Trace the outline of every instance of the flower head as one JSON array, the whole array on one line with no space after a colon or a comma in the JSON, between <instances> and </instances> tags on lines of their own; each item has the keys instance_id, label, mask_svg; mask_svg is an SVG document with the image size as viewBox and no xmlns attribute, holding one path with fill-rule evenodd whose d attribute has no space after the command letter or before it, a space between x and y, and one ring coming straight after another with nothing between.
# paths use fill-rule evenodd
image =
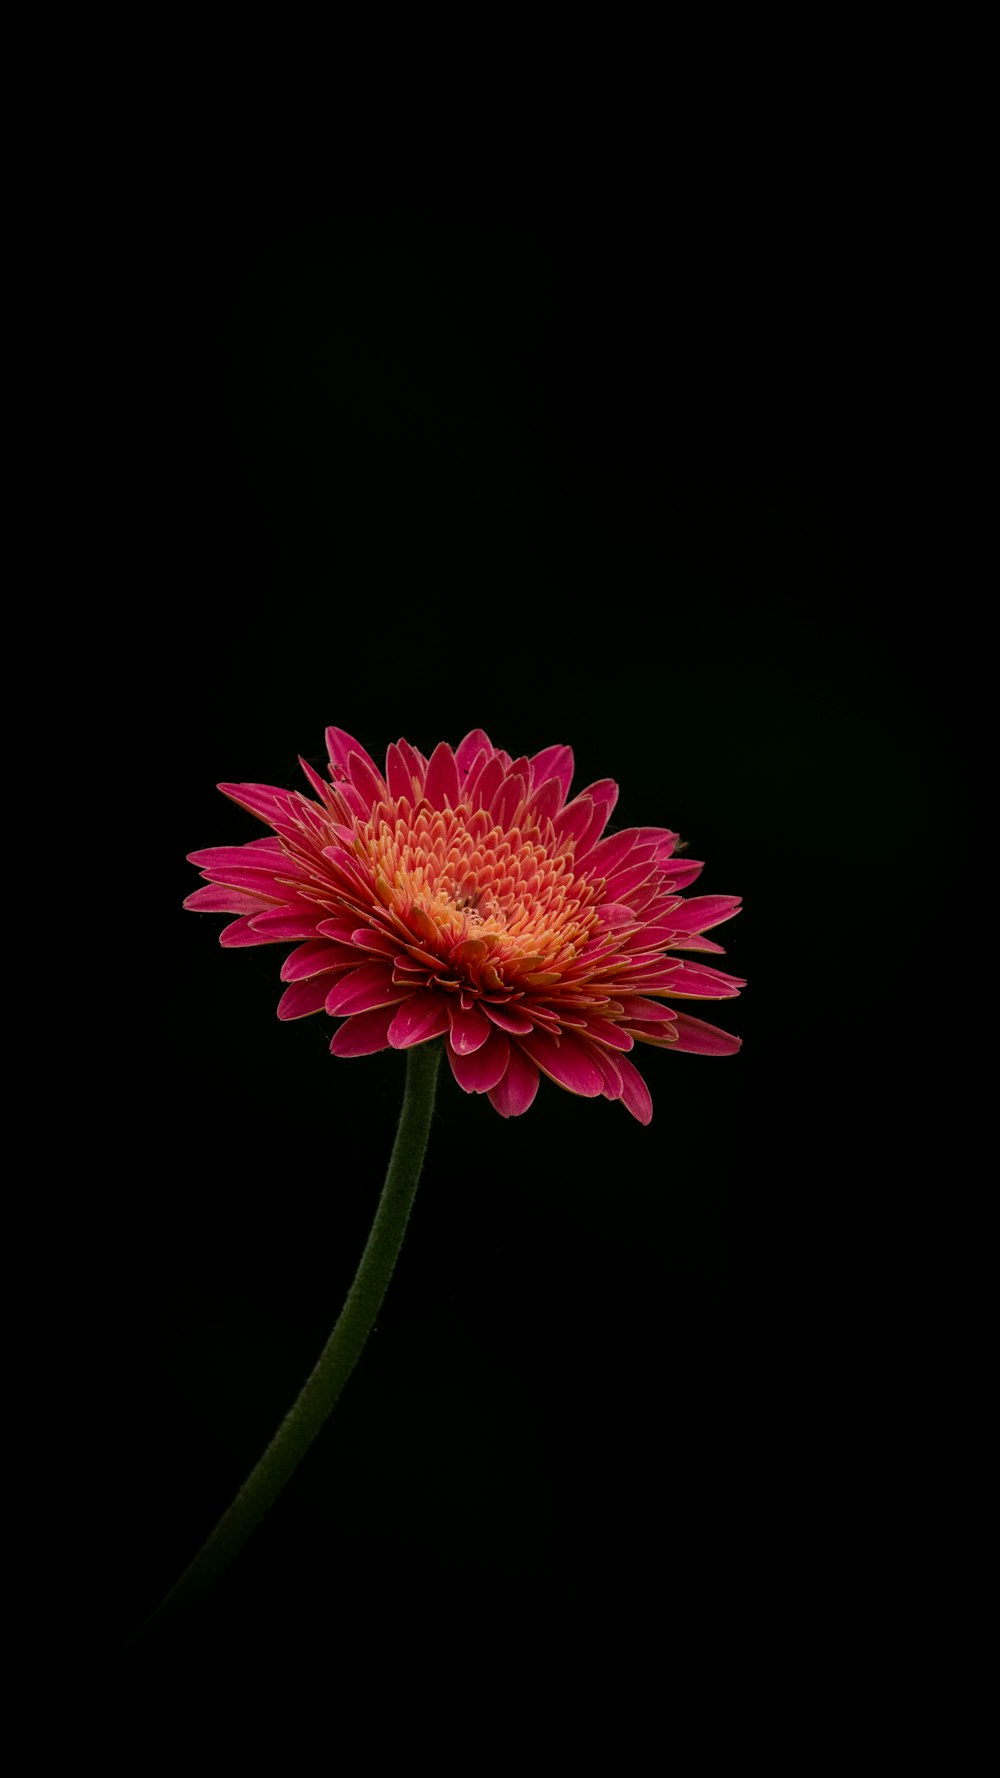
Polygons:
<instances>
[{"instance_id":1,"label":"flower head","mask_svg":"<svg viewBox=\"0 0 1000 1778\"><path fill-rule=\"evenodd\" d=\"M444 1037L453 1075L466 1092L485 1092L502 1117L521 1115L535 1099L540 1071L574 1094L620 1099L643 1124L653 1115L648 1088L627 1054L638 1041L658 1048L722 1055L739 1049L740 1040L664 1002L735 997L744 982L676 952L722 953L704 933L739 912L738 896L680 896L704 867L675 855L678 834L658 826L604 833L619 792L613 780L598 780L567 801L573 768L572 749L560 744L515 761L475 729L454 750L442 741L428 760L404 739L388 748L384 774L358 741L336 727L327 732L330 783L301 761L315 796L254 784L222 784L218 788L273 830L264 839L189 854L209 884L186 898L186 908L239 915L220 935L225 947L300 941L284 962L278 1016L287 1020L323 1011L342 1020L329 1046L336 1056L358 1056Z\"/></svg>"}]
</instances>

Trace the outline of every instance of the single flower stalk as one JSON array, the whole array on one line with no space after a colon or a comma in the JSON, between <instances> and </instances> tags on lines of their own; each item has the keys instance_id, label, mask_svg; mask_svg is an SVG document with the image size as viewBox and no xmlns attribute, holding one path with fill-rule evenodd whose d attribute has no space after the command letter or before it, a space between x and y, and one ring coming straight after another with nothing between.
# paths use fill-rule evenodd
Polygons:
<instances>
[{"instance_id":1,"label":"single flower stalk","mask_svg":"<svg viewBox=\"0 0 1000 1778\"><path fill-rule=\"evenodd\" d=\"M723 952L706 934L740 910L738 896L681 894L700 874L703 864L677 856L678 834L657 825L605 833L618 796L617 783L602 779L569 798L574 755L562 744L516 760L475 729L454 750L443 740L428 759L404 739L388 748L384 772L356 739L334 726L326 730L330 780L300 761L314 796L252 783L218 786L273 831L264 839L189 854L208 882L184 902L189 909L238 915L220 936L224 947L299 942L283 964L279 1019L325 1013L342 1020L329 1046L336 1057L352 1057L444 1039L451 1071L463 1091L484 1094L501 1117L519 1116L531 1107L542 1073L573 1094L619 1100L644 1125L652 1116L652 1101L643 1077L628 1056L637 1042L668 1050L720 1055L736 1052L741 1040L673 1006L673 1002L734 997L745 982L701 961L699 954Z\"/></svg>"},{"instance_id":2,"label":"single flower stalk","mask_svg":"<svg viewBox=\"0 0 1000 1778\"><path fill-rule=\"evenodd\" d=\"M628 1055L638 1042L660 1049L722 1055L738 1050L741 1040L676 1008L671 1002L733 997L744 983L699 959L722 948L703 935L739 911L737 896L683 896L703 866L677 856L678 834L657 825L605 832L618 795L616 783L602 779L569 798L574 756L563 744L514 760L476 729L454 750L442 741L428 759L403 739L388 748L384 772L351 735L329 728L329 782L301 761L313 795L248 783L219 787L272 830L263 839L191 853L208 883L185 900L190 909L238 916L220 935L225 947L294 943L283 965L279 1018L291 1019L324 1012L340 1020L330 1046L335 1056L356 1057L389 1048L407 1051L406 1086L400 1120L375 1221L344 1308L302 1392L238 1495L179 1580L128 1646L206 1592L233 1561L300 1462L338 1398L376 1320L406 1229L429 1135L441 1049L463 1091L484 1094L501 1117L519 1116L531 1106L542 1074L575 1095L619 1100L644 1125L653 1113L648 1088Z\"/></svg>"}]
</instances>

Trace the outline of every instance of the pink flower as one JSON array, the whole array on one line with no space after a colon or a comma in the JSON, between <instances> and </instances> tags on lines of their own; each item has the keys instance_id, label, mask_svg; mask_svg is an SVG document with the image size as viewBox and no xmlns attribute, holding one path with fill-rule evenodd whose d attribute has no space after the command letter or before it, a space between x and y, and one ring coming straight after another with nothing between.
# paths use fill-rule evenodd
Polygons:
<instances>
[{"instance_id":1,"label":"pink flower","mask_svg":"<svg viewBox=\"0 0 1000 1778\"><path fill-rule=\"evenodd\" d=\"M444 1037L452 1072L465 1092L485 1092L502 1117L521 1115L535 1099L540 1071L574 1094L620 1099L641 1123L649 1123L653 1104L642 1076L626 1056L637 1041L663 1049L721 1055L736 1052L741 1040L663 1002L734 997L745 982L676 952L721 953L723 948L702 935L739 911L737 896L680 896L704 867L674 856L678 835L665 827L635 827L604 834L619 791L613 780L599 780L568 801L573 752L560 744L515 761L475 729L454 750L442 741L428 760L404 739L388 748L384 774L358 742L337 727L327 729L331 783L300 761L316 797L252 783L218 787L274 830L261 840L191 853L209 884L186 898L185 908L239 915L220 935L225 947L300 941L284 962L278 1016L288 1020L324 1010L342 1020L329 1046L336 1056L358 1056Z\"/></svg>"}]
</instances>

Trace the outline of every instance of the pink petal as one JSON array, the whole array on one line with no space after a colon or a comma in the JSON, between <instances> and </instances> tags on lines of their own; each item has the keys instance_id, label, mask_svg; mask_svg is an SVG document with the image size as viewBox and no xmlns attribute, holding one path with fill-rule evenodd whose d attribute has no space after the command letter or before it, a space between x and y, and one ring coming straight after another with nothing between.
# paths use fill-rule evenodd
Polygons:
<instances>
[{"instance_id":1,"label":"pink petal","mask_svg":"<svg viewBox=\"0 0 1000 1778\"><path fill-rule=\"evenodd\" d=\"M272 901L286 901L295 895L295 889L287 883L276 882L277 871L273 868L249 868L245 865L240 867L232 866L224 871L213 871L203 870L202 876L220 880L225 886L247 889ZM302 877L305 873L294 865L289 868L286 861L280 870L281 877Z\"/></svg>"},{"instance_id":2,"label":"pink petal","mask_svg":"<svg viewBox=\"0 0 1000 1778\"><path fill-rule=\"evenodd\" d=\"M685 900L665 917L677 932L699 933L735 916L740 911L741 898L737 896L716 896L695 897Z\"/></svg>"},{"instance_id":3,"label":"pink petal","mask_svg":"<svg viewBox=\"0 0 1000 1778\"><path fill-rule=\"evenodd\" d=\"M475 807L489 808L505 776L505 766L499 754L494 754L487 762L474 786L470 785L468 793Z\"/></svg>"},{"instance_id":4,"label":"pink petal","mask_svg":"<svg viewBox=\"0 0 1000 1778\"><path fill-rule=\"evenodd\" d=\"M578 865L584 861L604 832L610 812L610 805L606 801L600 800L593 804L593 813L590 821L577 843L576 856Z\"/></svg>"},{"instance_id":5,"label":"pink petal","mask_svg":"<svg viewBox=\"0 0 1000 1778\"><path fill-rule=\"evenodd\" d=\"M624 992L632 991L641 994L660 989L670 992L674 979L682 965L678 959L656 959L648 965L642 965L637 962L635 967L629 971L629 985L621 984Z\"/></svg>"},{"instance_id":6,"label":"pink petal","mask_svg":"<svg viewBox=\"0 0 1000 1778\"><path fill-rule=\"evenodd\" d=\"M636 924L634 910L626 904L608 902L602 903L599 910L601 920L607 927L616 928Z\"/></svg>"},{"instance_id":7,"label":"pink petal","mask_svg":"<svg viewBox=\"0 0 1000 1778\"><path fill-rule=\"evenodd\" d=\"M676 1019L678 1015L674 1014L674 1019L654 1023L650 1022L637 1022L629 1024L628 1029L637 1042L643 1042L653 1047L666 1048L675 1047L677 1039Z\"/></svg>"},{"instance_id":8,"label":"pink petal","mask_svg":"<svg viewBox=\"0 0 1000 1778\"><path fill-rule=\"evenodd\" d=\"M536 791L532 792L526 804L525 815L542 827L547 820L553 820L563 804L564 793L558 779L551 777L543 782Z\"/></svg>"},{"instance_id":9,"label":"pink petal","mask_svg":"<svg viewBox=\"0 0 1000 1778\"><path fill-rule=\"evenodd\" d=\"M450 1043L457 1054L467 1056L481 1048L492 1035L492 1029L487 1019L474 1009L464 1011L458 1003L450 1002L451 1034Z\"/></svg>"},{"instance_id":10,"label":"pink petal","mask_svg":"<svg viewBox=\"0 0 1000 1778\"><path fill-rule=\"evenodd\" d=\"M460 800L459 789L459 775L455 757L449 745L443 741L438 744L430 758L424 790L424 794L431 806L436 809L443 809L448 806L456 808Z\"/></svg>"},{"instance_id":11,"label":"pink petal","mask_svg":"<svg viewBox=\"0 0 1000 1778\"><path fill-rule=\"evenodd\" d=\"M681 1051L714 1055L735 1054L741 1046L742 1039L683 1013L677 1013L675 1023L677 1041L671 1047Z\"/></svg>"},{"instance_id":12,"label":"pink petal","mask_svg":"<svg viewBox=\"0 0 1000 1778\"><path fill-rule=\"evenodd\" d=\"M331 794L345 806L343 812L362 821L367 821L373 804L355 785L350 779L345 778L337 782L336 790Z\"/></svg>"},{"instance_id":13,"label":"pink petal","mask_svg":"<svg viewBox=\"0 0 1000 1778\"><path fill-rule=\"evenodd\" d=\"M320 910L314 906L303 911L292 909L269 910L255 915L253 921L254 930L264 938L291 940L313 938L318 930L317 917Z\"/></svg>"},{"instance_id":14,"label":"pink petal","mask_svg":"<svg viewBox=\"0 0 1000 1778\"><path fill-rule=\"evenodd\" d=\"M480 749L475 755L464 778L462 785L462 796L474 809L477 805L475 793L480 777L488 762L494 755L492 747L488 753L485 749Z\"/></svg>"},{"instance_id":15,"label":"pink petal","mask_svg":"<svg viewBox=\"0 0 1000 1778\"><path fill-rule=\"evenodd\" d=\"M441 936L439 929L432 918L419 902L414 901L409 910L406 921L408 928L418 941L429 944L436 944Z\"/></svg>"},{"instance_id":16,"label":"pink petal","mask_svg":"<svg viewBox=\"0 0 1000 1778\"><path fill-rule=\"evenodd\" d=\"M565 848L571 840L579 840L590 825L594 811L593 801L584 792L564 807L556 817L553 824L559 848Z\"/></svg>"},{"instance_id":17,"label":"pink petal","mask_svg":"<svg viewBox=\"0 0 1000 1778\"><path fill-rule=\"evenodd\" d=\"M329 785L321 778L310 764L302 756L298 756L300 766L314 791L319 795L321 802L325 803Z\"/></svg>"},{"instance_id":18,"label":"pink petal","mask_svg":"<svg viewBox=\"0 0 1000 1778\"><path fill-rule=\"evenodd\" d=\"M622 1078L619 1066L619 1058L597 1045L589 1052L604 1081L603 1096L614 1101L621 1096L622 1086Z\"/></svg>"},{"instance_id":19,"label":"pink petal","mask_svg":"<svg viewBox=\"0 0 1000 1778\"><path fill-rule=\"evenodd\" d=\"M528 766L526 759L517 761L491 800L490 810L498 826L504 828L512 824L516 811L526 796L528 785Z\"/></svg>"},{"instance_id":20,"label":"pink petal","mask_svg":"<svg viewBox=\"0 0 1000 1778\"><path fill-rule=\"evenodd\" d=\"M533 1030L546 1032L557 1038L561 1035L562 1028L558 1020L549 1010L535 1004L531 1008Z\"/></svg>"},{"instance_id":21,"label":"pink petal","mask_svg":"<svg viewBox=\"0 0 1000 1778\"><path fill-rule=\"evenodd\" d=\"M589 877L601 876L608 877L636 846L638 829L632 828L608 835L595 844L586 856L586 872Z\"/></svg>"},{"instance_id":22,"label":"pink petal","mask_svg":"<svg viewBox=\"0 0 1000 1778\"><path fill-rule=\"evenodd\" d=\"M489 738L482 729L474 729L467 734L459 744L455 754L460 779L464 780L478 753L483 750L489 758L494 751Z\"/></svg>"},{"instance_id":23,"label":"pink petal","mask_svg":"<svg viewBox=\"0 0 1000 1778\"><path fill-rule=\"evenodd\" d=\"M487 1001L481 1003L483 1012L502 1030L514 1034L525 1034L534 1029L533 1021L515 1010L498 1007Z\"/></svg>"},{"instance_id":24,"label":"pink petal","mask_svg":"<svg viewBox=\"0 0 1000 1778\"><path fill-rule=\"evenodd\" d=\"M405 975L419 975L429 985L429 971L435 971L437 976L443 976L451 981L457 976L458 972L423 948L415 942L411 942L393 954L393 963L394 973Z\"/></svg>"},{"instance_id":25,"label":"pink petal","mask_svg":"<svg viewBox=\"0 0 1000 1778\"><path fill-rule=\"evenodd\" d=\"M503 1118L519 1116L528 1110L536 1095L539 1083L539 1071L537 1066L521 1049L517 1043L511 1043L507 1068L502 1078L494 1088L490 1089L488 1096L493 1107Z\"/></svg>"},{"instance_id":26,"label":"pink petal","mask_svg":"<svg viewBox=\"0 0 1000 1778\"><path fill-rule=\"evenodd\" d=\"M611 958L617 978L616 982L605 984L614 988L616 993L643 991L630 986L624 976L633 974L636 978L654 968L674 967L679 960L657 950L650 950L642 946L642 934L640 929L626 930L625 939L620 948Z\"/></svg>"},{"instance_id":27,"label":"pink petal","mask_svg":"<svg viewBox=\"0 0 1000 1778\"><path fill-rule=\"evenodd\" d=\"M671 998L683 997L700 998L725 998L738 996L741 988L746 987L746 981L707 966L681 962L671 980L668 990Z\"/></svg>"},{"instance_id":28,"label":"pink petal","mask_svg":"<svg viewBox=\"0 0 1000 1778\"><path fill-rule=\"evenodd\" d=\"M603 1089L603 1079L598 1068L574 1039L564 1033L560 1043L547 1033L537 1030L530 1035L517 1039L522 1049L553 1079L568 1090L581 1096L592 1097L600 1095Z\"/></svg>"},{"instance_id":29,"label":"pink petal","mask_svg":"<svg viewBox=\"0 0 1000 1778\"><path fill-rule=\"evenodd\" d=\"M346 912L342 915L333 917L319 921L315 929L318 934L339 942L353 942L353 938L357 916L352 916Z\"/></svg>"},{"instance_id":30,"label":"pink petal","mask_svg":"<svg viewBox=\"0 0 1000 1778\"><path fill-rule=\"evenodd\" d=\"M389 793L395 799L405 798L412 801L413 797L413 789L411 777L399 748L393 742L387 750L386 761L386 776Z\"/></svg>"},{"instance_id":31,"label":"pink petal","mask_svg":"<svg viewBox=\"0 0 1000 1778\"><path fill-rule=\"evenodd\" d=\"M399 1049L406 1048L444 1034L449 1029L449 1017L446 996L439 992L418 990L412 993L400 1008L389 1027L388 1035L390 1046Z\"/></svg>"},{"instance_id":32,"label":"pink petal","mask_svg":"<svg viewBox=\"0 0 1000 1778\"><path fill-rule=\"evenodd\" d=\"M350 942L360 949L369 950L388 957L395 958L399 949L399 939L391 936L378 928L362 926L352 930L350 934Z\"/></svg>"},{"instance_id":33,"label":"pink petal","mask_svg":"<svg viewBox=\"0 0 1000 1778\"><path fill-rule=\"evenodd\" d=\"M448 1046L448 1054L453 1074L460 1087L466 1092L487 1093L496 1087L507 1070L511 1046L508 1037L498 1030L490 1030L488 1038L483 1046L470 1053L463 1053L455 1049L451 1041Z\"/></svg>"},{"instance_id":34,"label":"pink petal","mask_svg":"<svg viewBox=\"0 0 1000 1778\"><path fill-rule=\"evenodd\" d=\"M617 803L619 795L619 786L613 779L599 780L585 787L578 795L589 797L595 806L606 805L598 830L587 833L587 846L593 846L599 839L605 825ZM585 851L579 850L578 861L586 856Z\"/></svg>"},{"instance_id":35,"label":"pink petal","mask_svg":"<svg viewBox=\"0 0 1000 1778\"><path fill-rule=\"evenodd\" d=\"M386 797L386 788L380 774L367 756L352 751L348 758L348 769L351 782L362 798L367 808L371 808Z\"/></svg>"},{"instance_id":36,"label":"pink petal","mask_svg":"<svg viewBox=\"0 0 1000 1778\"><path fill-rule=\"evenodd\" d=\"M658 916L653 923L644 922L632 941L631 948L644 950L661 949L672 944L673 939L678 936L665 918L661 920ZM603 917L605 911L602 906L601 912Z\"/></svg>"},{"instance_id":37,"label":"pink petal","mask_svg":"<svg viewBox=\"0 0 1000 1778\"><path fill-rule=\"evenodd\" d=\"M210 884L195 891L184 900L183 907L189 911L215 912L241 914L260 913L274 906L273 901L243 890L215 884Z\"/></svg>"},{"instance_id":38,"label":"pink petal","mask_svg":"<svg viewBox=\"0 0 1000 1778\"><path fill-rule=\"evenodd\" d=\"M266 943L280 941L257 933L253 930L252 923L253 916L244 916L223 929L219 936L219 943L226 948L249 946L256 946Z\"/></svg>"},{"instance_id":39,"label":"pink petal","mask_svg":"<svg viewBox=\"0 0 1000 1778\"><path fill-rule=\"evenodd\" d=\"M260 841L249 842L246 846L219 847L204 849L187 855L188 861L196 865L203 873L216 878L228 868L244 868L255 865L264 870L269 864L279 866L286 860L287 856L276 836Z\"/></svg>"},{"instance_id":40,"label":"pink petal","mask_svg":"<svg viewBox=\"0 0 1000 1778\"><path fill-rule=\"evenodd\" d=\"M286 982L308 979L340 966L357 966L360 960L354 947L314 938L290 953L282 966L281 979Z\"/></svg>"},{"instance_id":41,"label":"pink petal","mask_svg":"<svg viewBox=\"0 0 1000 1778\"><path fill-rule=\"evenodd\" d=\"M293 1020L323 1010L330 985L328 976L318 976L309 980L297 981L287 988L278 1003L277 1015L280 1020Z\"/></svg>"},{"instance_id":42,"label":"pink petal","mask_svg":"<svg viewBox=\"0 0 1000 1778\"><path fill-rule=\"evenodd\" d=\"M672 912L680 903L680 896L675 890L666 888L662 870L655 865L649 881L633 894L624 897L637 913L641 912L643 920L647 926L669 921Z\"/></svg>"},{"instance_id":43,"label":"pink petal","mask_svg":"<svg viewBox=\"0 0 1000 1778\"><path fill-rule=\"evenodd\" d=\"M357 739L341 729L333 726L326 728L326 744L331 767L331 776L338 781L352 776L349 766L349 760L352 752L358 755L378 778L379 774L375 761Z\"/></svg>"},{"instance_id":44,"label":"pink petal","mask_svg":"<svg viewBox=\"0 0 1000 1778\"><path fill-rule=\"evenodd\" d=\"M665 875L666 881L673 891L685 888L698 877L704 868L703 862L690 859L669 858L660 862Z\"/></svg>"},{"instance_id":45,"label":"pink petal","mask_svg":"<svg viewBox=\"0 0 1000 1778\"><path fill-rule=\"evenodd\" d=\"M655 845L663 857L669 856L679 839L679 834L675 831L661 826L644 826L636 829L637 840L642 843L649 843Z\"/></svg>"},{"instance_id":46,"label":"pink petal","mask_svg":"<svg viewBox=\"0 0 1000 1778\"><path fill-rule=\"evenodd\" d=\"M533 785L542 785L548 778L555 778L560 787L562 804L568 795L574 768L574 756L571 748L567 745L557 744L541 751L530 759Z\"/></svg>"},{"instance_id":47,"label":"pink petal","mask_svg":"<svg viewBox=\"0 0 1000 1778\"><path fill-rule=\"evenodd\" d=\"M427 764L422 755L407 741L401 737L397 745L409 778L415 778L419 787L415 798L412 782L406 793L413 800L418 800L422 794L426 776Z\"/></svg>"},{"instance_id":48,"label":"pink petal","mask_svg":"<svg viewBox=\"0 0 1000 1778\"><path fill-rule=\"evenodd\" d=\"M643 1125L648 1125L651 1120L653 1112L652 1100L647 1085L636 1067L624 1057L618 1057L617 1061L622 1077L622 1101L633 1116Z\"/></svg>"},{"instance_id":49,"label":"pink petal","mask_svg":"<svg viewBox=\"0 0 1000 1778\"><path fill-rule=\"evenodd\" d=\"M615 1022L592 1017L586 1023L585 1028L586 1036L596 1043L605 1045L618 1051L629 1051L633 1046L633 1038Z\"/></svg>"},{"instance_id":50,"label":"pink petal","mask_svg":"<svg viewBox=\"0 0 1000 1778\"><path fill-rule=\"evenodd\" d=\"M451 952L451 962L455 970L461 973L479 969L487 959L490 953L490 948L482 939L470 938L458 943Z\"/></svg>"},{"instance_id":51,"label":"pink petal","mask_svg":"<svg viewBox=\"0 0 1000 1778\"><path fill-rule=\"evenodd\" d=\"M317 806L313 800L298 792L290 792L289 813L290 819L294 819L302 833L308 833L314 837L325 835L329 822L329 808ZM326 786L327 795L332 801L337 794L332 787Z\"/></svg>"},{"instance_id":52,"label":"pink petal","mask_svg":"<svg viewBox=\"0 0 1000 1778\"><path fill-rule=\"evenodd\" d=\"M368 860L361 860L349 855L339 847L323 847L323 855L333 867L340 880L368 900L372 893L372 882ZM362 872L369 871L367 879Z\"/></svg>"},{"instance_id":53,"label":"pink petal","mask_svg":"<svg viewBox=\"0 0 1000 1778\"><path fill-rule=\"evenodd\" d=\"M650 1021L659 1022L674 1016L669 1008L661 1005L656 1001L636 995L618 994L616 997L622 1008L622 1016L629 1021Z\"/></svg>"},{"instance_id":54,"label":"pink petal","mask_svg":"<svg viewBox=\"0 0 1000 1778\"><path fill-rule=\"evenodd\" d=\"M330 1043L331 1053L339 1057L351 1057L371 1054L389 1048L388 1029L397 1012L394 1005L349 1017L338 1029Z\"/></svg>"},{"instance_id":55,"label":"pink petal","mask_svg":"<svg viewBox=\"0 0 1000 1778\"><path fill-rule=\"evenodd\" d=\"M219 783L216 788L240 806L245 808L259 819L273 824L273 817L287 814L290 794L277 787L245 783Z\"/></svg>"},{"instance_id":56,"label":"pink petal","mask_svg":"<svg viewBox=\"0 0 1000 1778\"><path fill-rule=\"evenodd\" d=\"M619 796L619 787L617 781L609 779L596 781L586 786L580 794L589 795L593 801L607 801L611 810L616 806Z\"/></svg>"},{"instance_id":57,"label":"pink petal","mask_svg":"<svg viewBox=\"0 0 1000 1778\"><path fill-rule=\"evenodd\" d=\"M442 976L448 976L449 972L448 965L416 945L412 944L406 946L404 951L394 957L394 966L397 971L407 972L425 975L430 968Z\"/></svg>"},{"instance_id":58,"label":"pink petal","mask_svg":"<svg viewBox=\"0 0 1000 1778\"><path fill-rule=\"evenodd\" d=\"M634 861L630 860L613 875L609 877L606 883L606 893L611 901L628 903L633 892L647 881L656 867L651 853L647 853Z\"/></svg>"},{"instance_id":59,"label":"pink petal","mask_svg":"<svg viewBox=\"0 0 1000 1778\"><path fill-rule=\"evenodd\" d=\"M393 983L389 967L381 963L366 963L352 970L333 985L327 996L326 1009L331 1016L345 1016L399 1003L409 991Z\"/></svg>"}]
</instances>

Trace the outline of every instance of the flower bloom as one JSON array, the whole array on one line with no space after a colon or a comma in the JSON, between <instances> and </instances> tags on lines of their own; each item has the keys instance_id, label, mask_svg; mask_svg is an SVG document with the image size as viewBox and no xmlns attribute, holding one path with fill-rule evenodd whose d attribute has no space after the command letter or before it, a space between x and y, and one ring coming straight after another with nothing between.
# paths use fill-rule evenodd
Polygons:
<instances>
[{"instance_id":1,"label":"flower bloom","mask_svg":"<svg viewBox=\"0 0 1000 1778\"><path fill-rule=\"evenodd\" d=\"M315 796L246 782L218 787L273 830L264 839L189 854L209 884L186 898L185 908L239 915L220 935L224 947L300 941L284 962L278 1018L291 1019L322 1011L342 1020L329 1047L342 1058L407 1047L443 1036L453 1074L464 1091L485 1093L502 1117L523 1114L536 1096L540 1071L576 1095L620 1099L642 1124L653 1115L648 1087L627 1055L638 1041L657 1048L720 1055L736 1052L741 1040L664 1002L733 997L744 981L674 953L721 953L722 947L702 935L739 911L738 896L680 896L704 867L674 855L679 835L663 827L635 827L604 834L619 791L613 780L599 780L567 801L573 769L572 749L560 744L516 760L475 729L454 750L442 741L428 759L403 739L388 748L384 774L358 741L336 727L327 729L330 783L300 760Z\"/></svg>"}]
</instances>

